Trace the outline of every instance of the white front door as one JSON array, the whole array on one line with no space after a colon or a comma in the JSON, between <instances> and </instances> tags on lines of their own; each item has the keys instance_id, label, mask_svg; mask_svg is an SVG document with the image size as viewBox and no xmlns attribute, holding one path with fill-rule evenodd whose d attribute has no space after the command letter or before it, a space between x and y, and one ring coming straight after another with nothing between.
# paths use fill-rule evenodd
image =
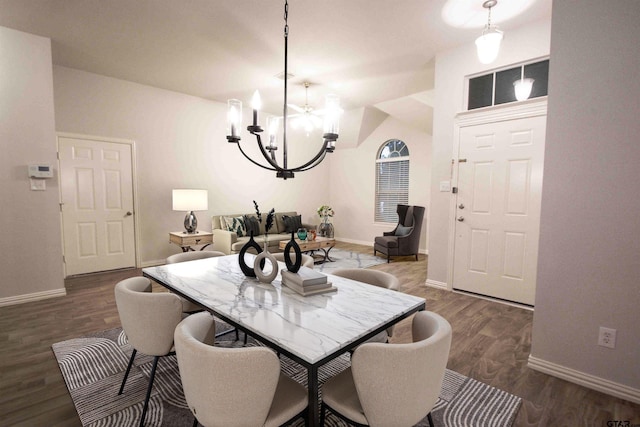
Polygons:
<instances>
[{"instance_id":1,"label":"white front door","mask_svg":"<svg viewBox=\"0 0 640 427\"><path fill-rule=\"evenodd\" d=\"M62 214L65 270L66 276L131 267L136 266L134 226L134 214L132 168L133 144L80 137L58 136L58 143L60 170L61 208Z\"/></svg>"},{"instance_id":2,"label":"white front door","mask_svg":"<svg viewBox=\"0 0 640 427\"><path fill-rule=\"evenodd\" d=\"M543 163L546 123L546 114L537 116L476 124L459 127L458 192L456 198L456 210L453 277L453 288L529 305L534 305L537 262Z\"/></svg>"}]
</instances>

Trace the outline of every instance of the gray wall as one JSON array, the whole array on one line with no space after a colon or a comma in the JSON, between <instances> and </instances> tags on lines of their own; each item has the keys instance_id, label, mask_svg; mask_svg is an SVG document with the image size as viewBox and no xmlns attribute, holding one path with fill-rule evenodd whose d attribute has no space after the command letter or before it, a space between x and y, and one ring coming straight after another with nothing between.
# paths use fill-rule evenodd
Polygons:
<instances>
[{"instance_id":1,"label":"gray wall","mask_svg":"<svg viewBox=\"0 0 640 427\"><path fill-rule=\"evenodd\" d=\"M640 180L640 82L636 76L640 65L640 27L637 21L640 16L640 3L636 0L617 0L613 2L583 0L577 8L575 2L555 1L553 5L547 139L546 144L536 306L533 328L532 357L631 387L640 393L640 203L636 188ZM599 325L617 329L617 346L614 350L596 346Z\"/></svg>"},{"instance_id":2,"label":"gray wall","mask_svg":"<svg viewBox=\"0 0 640 427\"><path fill-rule=\"evenodd\" d=\"M3 243L3 250L0 259L0 300L2 304L20 301L19 296L28 293L44 297L64 293L57 178L57 162L55 144L55 126L50 39L0 27L0 153L0 233ZM46 180L47 191L31 191L27 170L27 165L39 162L48 163L56 169L56 177Z\"/></svg>"}]
</instances>

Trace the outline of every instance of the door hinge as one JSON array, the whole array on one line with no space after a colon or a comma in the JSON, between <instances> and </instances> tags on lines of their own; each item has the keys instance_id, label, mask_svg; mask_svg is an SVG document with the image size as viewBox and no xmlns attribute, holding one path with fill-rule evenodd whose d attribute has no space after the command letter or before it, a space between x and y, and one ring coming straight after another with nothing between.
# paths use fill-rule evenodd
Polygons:
<instances>
[{"instance_id":1,"label":"door hinge","mask_svg":"<svg viewBox=\"0 0 640 427\"><path fill-rule=\"evenodd\" d=\"M452 186L452 193L457 194L458 192L458 188L454 186L453 188Z\"/></svg>"}]
</instances>

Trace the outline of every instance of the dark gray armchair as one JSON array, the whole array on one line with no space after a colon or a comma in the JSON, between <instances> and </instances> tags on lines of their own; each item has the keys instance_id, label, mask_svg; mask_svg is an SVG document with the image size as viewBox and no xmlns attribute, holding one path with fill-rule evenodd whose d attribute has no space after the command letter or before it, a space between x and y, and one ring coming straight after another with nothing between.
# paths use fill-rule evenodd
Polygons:
<instances>
[{"instance_id":1,"label":"dark gray armchair","mask_svg":"<svg viewBox=\"0 0 640 427\"><path fill-rule=\"evenodd\" d=\"M374 256L379 252L387 255L387 262L389 262L391 256L406 256L415 255L416 261L418 260L418 254L421 231L425 208L421 206L397 205L398 223L395 229L390 232L384 232L382 236L375 237L374 250Z\"/></svg>"}]
</instances>

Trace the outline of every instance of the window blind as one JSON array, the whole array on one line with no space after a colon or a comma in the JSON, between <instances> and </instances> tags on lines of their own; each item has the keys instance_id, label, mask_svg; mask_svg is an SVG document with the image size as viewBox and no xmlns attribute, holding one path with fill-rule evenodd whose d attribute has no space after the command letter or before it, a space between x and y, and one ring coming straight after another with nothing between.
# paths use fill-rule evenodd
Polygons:
<instances>
[{"instance_id":1,"label":"window blind","mask_svg":"<svg viewBox=\"0 0 640 427\"><path fill-rule=\"evenodd\" d=\"M398 219L396 211L398 204L408 204L409 174L409 160L405 158L401 160L378 160L376 164L375 222L382 222L397 223Z\"/></svg>"}]
</instances>

